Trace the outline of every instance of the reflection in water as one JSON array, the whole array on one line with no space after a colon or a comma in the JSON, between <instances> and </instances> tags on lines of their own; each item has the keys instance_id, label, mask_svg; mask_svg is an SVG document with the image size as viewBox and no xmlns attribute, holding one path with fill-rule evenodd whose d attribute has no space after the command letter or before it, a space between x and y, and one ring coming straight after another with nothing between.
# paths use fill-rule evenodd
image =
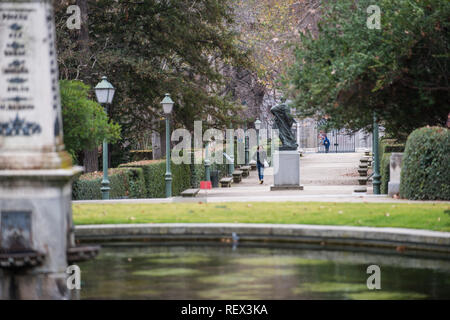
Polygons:
<instances>
[{"instance_id":1,"label":"reflection in water","mask_svg":"<svg viewBox=\"0 0 450 320\"><path fill-rule=\"evenodd\" d=\"M198 244L194 246L183 245L129 246L108 246L103 248L99 257L95 260L80 264L82 275L81 299L437 299L450 298L450 261L439 259L429 259L405 257L399 254L394 255L372 254L343 251L245 247L231 248L231 246L202 246ZM366 283L368 276L366 270L371 263L381 266L381 290L373 291L367 289Z\"/></svg>"}]
</instances>

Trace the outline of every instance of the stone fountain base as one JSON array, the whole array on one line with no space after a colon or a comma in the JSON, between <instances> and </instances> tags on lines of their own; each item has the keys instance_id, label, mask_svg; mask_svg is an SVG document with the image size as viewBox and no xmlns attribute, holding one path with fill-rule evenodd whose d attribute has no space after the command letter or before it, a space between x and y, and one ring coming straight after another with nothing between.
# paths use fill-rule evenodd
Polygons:
<instances>
[{"instance_id":1,"label":"stone fountain base","mask_svg":"<svg viewBox=\"0 0 450 320\"><path fill-rule=\"evenodd\" d=\"M81 172L80 168L76 168L52 170L0 170L0 299L67 299L71 297L66 284L68 260L68 251L75 246L71 204L72 192L72 181Z\"/></svg>"}]
</instances>

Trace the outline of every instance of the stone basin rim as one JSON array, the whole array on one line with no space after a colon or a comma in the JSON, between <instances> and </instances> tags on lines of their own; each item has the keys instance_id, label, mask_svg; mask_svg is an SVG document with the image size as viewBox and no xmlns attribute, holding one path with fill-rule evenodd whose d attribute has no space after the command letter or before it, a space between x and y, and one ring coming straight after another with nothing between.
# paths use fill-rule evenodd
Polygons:
<instances>
[{"instance_id":1,"label":"stone basin rim","mask_svg":"<svg viewBox=\"0 0 450 320\"><path fill-rule=\"evenodd\" d=\"M129 224L107 225L84 225L76 226L75 233L77 240L84 242L133 241L137 240L168 241L173 240L177 241L184 240L219 240L232 237L233 232L239 237L239 241L289 242L304 243L324 243L332 245L343 245L369 247L386 247L430 251L438 251L450 254L450 232L384 227L364 227L342 226L310 225L270 224L220 223L157 223L153 224Z\"/></svg>"}]
</instances>

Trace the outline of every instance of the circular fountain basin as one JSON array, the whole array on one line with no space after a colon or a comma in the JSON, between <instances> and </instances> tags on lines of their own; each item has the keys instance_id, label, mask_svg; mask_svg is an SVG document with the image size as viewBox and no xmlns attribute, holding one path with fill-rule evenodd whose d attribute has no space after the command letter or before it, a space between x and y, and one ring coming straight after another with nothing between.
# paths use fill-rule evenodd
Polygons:
<instances>
[{"instance_id":1,"label":"circular fountain basin","mask_svg":"<svg viewBox=\"0 0 450 320\"><path fill-rule=\"evenodd\" d=\"M98 257L94 260L78 264L82 272L82 289L79 293L80 299L344 299L450 299L450 259L448 255L424 256L419 253L394 251L377 248L334 248L317 245L293 244L230 243L170 242L162 243L152 242L151 244L135 243L105 243ZM367 268L371 265L378 265L381 270L381 290L369 290L367 286Z\"/></svg>"}]
</instances>

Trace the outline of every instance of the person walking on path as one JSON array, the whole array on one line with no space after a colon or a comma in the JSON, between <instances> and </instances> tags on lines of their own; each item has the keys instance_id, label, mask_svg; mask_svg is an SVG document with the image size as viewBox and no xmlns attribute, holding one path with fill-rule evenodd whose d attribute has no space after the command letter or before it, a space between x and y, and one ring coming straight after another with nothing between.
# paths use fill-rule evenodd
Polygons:
<instances>
[{"instance_id":1,"label":"person walking on path","mask_svg":"<svg viewBox=\"0 0 450 320\"><path fill-rule=\"evenodd\" d=\"M256 160L257 165L258 173L260 184L263 184L264 182L264 173L265 163L267 163L267 154L263 147L258 145L257 150L253 158L255 160Z\"/></svg>"}]
</instances>

